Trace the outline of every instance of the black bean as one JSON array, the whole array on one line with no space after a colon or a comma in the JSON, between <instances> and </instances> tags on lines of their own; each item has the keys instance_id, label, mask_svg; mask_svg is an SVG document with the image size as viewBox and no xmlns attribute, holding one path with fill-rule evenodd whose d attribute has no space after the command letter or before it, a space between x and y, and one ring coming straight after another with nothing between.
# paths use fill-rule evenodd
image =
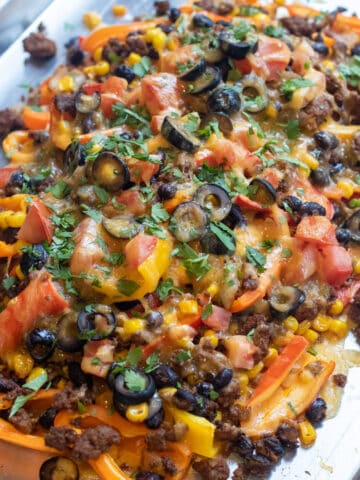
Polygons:
<instances>
[{"instance_id":1,"label":"black bean","mask_svg":"<svg viewBox=\"0 0 360 480\"><path fill-rule=\"evenodd\" d=\"M162 409L150 418L145 421L146 426L151 429L155 429L159 428L163 421L165 416L163 408L160 408Z\"/></svg>"},{"instance_id":2,"label":"black bean","mask_svg":"<svg viewBox=\"0 0 360 480\"><path fill-rule=\"evenodd\" d=\"M298 440L298 435L299 437L298 430L294 427L289 425L289 424L284 423L279 426L279 427L276 433L276 435L279 439L284 447L290 450L294 450L298 448L299 445Z\"/></svg>"},{"instance_id":3,"label":"black bean","mask_svg":"<svg viewBox=\"0 0 360 480\"><path fill-rule=\"evenodd\" d=\"M178 8L172 7L174 8L170 8L169 15L169 17L170 21L174 23L180 17L181 13L181 12Z\"/></svg>"},{"instance_id":4,"label":"black bean","mask_svg":"<svg viewBox=\"0 0 360 480\"><path fill-rule=\"evenodd\" d=\"M251 455L254 449L254 445L251 439L247 436L243 434L241 434L236 440L233 444L235 452L239 453L240 455L245 456Z\"/></svg>"},{"instance_id":5,"label":"black bean","mask_svg":"<svg viewBox=\"0 0 360 480\"><path fill-rule=\"evenodd\" d=\"M177 373L169 366L164 364L160 364L156 369L151 372L151 376L153 377L155 384L158 389L166 387L175 387L179 380Z\"/></svg>"},{"instance_id":6,"label":"black bean","mask_svg":"<svg viewBox=\"0 0 360 480\"><path fill-rule=\"evenodd\" d=\"M194 27L199 28L212 28L214 24L214 23L210 18L203 14L195 14L193 18L193 23Z\"/></svg>"},{"instance_id":7,"label":"black bean","mask_svg":"<svg viewBox=\"0 0 360 480\"><path fill-rule=\"evenodd\" d=\"M67 61L67 63L71 65L76 66L80 65L83 61L85 57L85 55L82 49L78 46L73 46L68 49L66 57Z\"/></svg>"},{"instance_id":8,"label":"black bean","mask_svg":"<svg viewBox=\"0 0 360 480\"><path fill-rule=\"evenodd\" d=\"M54 420L57 413L57 410L53 408L49 408L43 412L38 421L41 426L46 429L50 429L54 424Z\"/></svg>"},{"instance_id":9,"label":"black bean","mask_svg":"<svg viewBox=\"0 0 360 480\"><path fill-rule=\"evenodd\" d=\"M196 389L199 394L205 397L209 398L212 391L214 391L214 388L212 384L207 382L200 382L200 383L196 385Z\"/></svg>"},{"instance_id":10,"label":"black bean","mask_svg":"<svg viewBox=\"0 0 360 480\"><path fill-rule=\"evenodd\" d=\"M136 479L137 480L164 480L164 477L155 473L149 472L138 472L135 477Z\"/></svg>"},{"instance_id":11,"label":"black bean","mask_svg":"<svg viewBox=\"0 0 360 480\"><path fill-rule=\"evenodd\" d=\"M329 166L329 171L331 175L336 175L341 172L345 169L345 166L340 162L333 164Z\"/></svg>"},{"instance_id":12,"label":"black bean","mask_svg":"<svg viewBox=\"0 0 360 480\"><path fill-rule=\"evenodd\" d=\"M355 56L360 56L360 43L356 43L358 44L355 44L353 48L351 50L351 55L353 56L357 55Z\"/></svg>"},{"instance_id":13,"label":"black bean","mask_svg":"<svg viewBox=\"0 0 360 480\"><path fill-rule=\"evenodd\" d=\"M313 49L318 53L325 56L329 54L329 48L324 43L318 42L313 42L312 45Z\"/></svg>"},{"instance_id":14,"label":"black bean","mask_svg":"<svg viewBox=\"0 0 360 480\"><path fill-rule=\"evenodd\" d=\"M341 228L337 228L336 231L336 238L338 242L344 244L348 242L350 240L351 234L349 229Z\"/></svg>"},{"instance_id":15,"label":"black bean","mask_svg":"<svg viewBox=\"0 0 360 480\"><path fill-rule=\"evenodd\" d=\"M286 196L282 201L280 207L285 210L286 210L290 208L292 212L298 212L301 208L302 204L301 200L294 196Z\"/></svg>"},{"instance_id":16,"label":"black bean","mask_svg":"<svg viewBox=\"0 0 360 480\"><path fill-rule=\"evenodd\" d=\"M28 190L30 187L30 180L23 172L17 171L12 174L5 188L5 192L6 196L9 196L23 192L24 190Z\"/></svg>"},{"instance_id":17,"label":"black bean","mask_svg":"<svg viewBox=\"0 0 360 480\"><path fill-rule=\"evenodd\" d=\"M164 320L163 315L158 311L153 311L148 314L147 315L145 319L146 319L147 326L150 328L155 328L161 326Z\"/></svg>"},{"instance_id":18,"label":"black bean","mask_svg":"<svg viewBox=\"0 0 360 480\"><path fill-rule=\"evenodd\" d=\"M183 389L178 389L173 396L172 399L173 404L178 408L184 410L189 411L193 411L197 406L197 400L195 396L189 390Z\"/></svg>"},{"instance_id":19,"label":"black bean","mask_svg":"<svg viewBox=\"0 0 360 480\"><path fill-rule=\"evenodd\" d=\"M173 31L175 31L175 27L173 25L165 24L158 24L157 27L161 28L161 29L164 33L168 34Z\"/></svg>"},{"instance_id":20,"label":"black bean","mask_svg":"<svg viewBox=\"0 0 360 480\"><path fill-rule=\"evenodd\" d=\"M177 187L176 184L172 183L164 183L159 186L158 191L158 195L160 200L164 201L165 200L172 199L175 195L177 191Z\"/></svg>"},{"instance_id":21,"label":"black bean","mask_svg":"<svg viewBox=\"0 0 360 480\"><path fill-rule=\"evenodd\" d=\"M231 26L231 22L230 22L223 20L217 20L216 23L217 25L221 25L222 26L227 27Z\"/></svg>"},{"instance_id":22,"label":"black bean","mask_svg":"<svg viewBox=\"0 0 360 480\"><path fill-rule=\"evenodd\" d=\"M219 372L215 377L212 383L215 389L216 390L220 390L227 386L231 381L233 377L233 373L232 369L228 368L225 368Z\"/></svg>"},{"instance_id":23,"label":"black bean","mask_svg":"<svg viewBox=\"0 0 360 480\"><path fill-rule=\"evenodd\" d=\"M121 64L116 67L114 73L115 75L128 81L128 83L130 83L134 80L135 76L135 74L132 68L128 67L127 65Z\"/></svg>"},{"instance_id":24,"label":"black bean","mask_svg":"<svg viewBox=\"0 0 360 480\"><path fill-rule=\"evenodd\" d=\"M313 215L320 216L325 216L326 214L326 209L321 205L316 202L305 202L301 205L300 212L301 216L309 216Z\"/></svg>"},{"instance_id":25,"label":"black bean","mask_svg":"<svg viewBox=\"0 0 360 480\"><path fill-rule=\"evenodd\" d=\"M339 144L339 141L337 137L333 134L329 132L325 131L319 131L314 134L314 139L318 147L324 150L332 150L336 148Z\"/></svg>"},{"instance_id":26,"label":"black bean","mask_svg":"<svg viewBox=\"0 0 360 480\"><path fill-rule=\"evenodd\" d=\"M325 401L320 397L318 397L308 408L305 413L305 414L307 418L312 424L316 425L320 423L325 419L327 406Z\"/></svg>"},{"instance_id":27,"label":"black bean","mask_svg":"<svg viewBox=\"0 0 360 480\"><path fill-rule=\"evenodd\" d=\"M319 167L314 170L313 169L310 175L310 179L313 185L322 187L328 185L330 182L330 176L326 168L322 167Z\"/></svg>"}]
</instances>

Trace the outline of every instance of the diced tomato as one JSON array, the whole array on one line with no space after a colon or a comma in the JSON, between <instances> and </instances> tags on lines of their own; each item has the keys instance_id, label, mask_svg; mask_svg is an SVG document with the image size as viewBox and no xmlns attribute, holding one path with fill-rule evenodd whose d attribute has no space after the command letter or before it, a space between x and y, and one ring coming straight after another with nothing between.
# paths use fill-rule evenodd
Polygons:
<instances>
[{"instance_id":1,"label":"diced tomato","mask_svg":"<svg viewBox=\"0 0 360 480\"><path fill-rule=\"evenodd\" d=\"M138 268L149 256L155 248L157 244L157 237L153 236L147 235L140 233L130 240L125 247L125 255L127 264L132 268Z\"/></svg>"},{"instance_id":2,"label":"diced tomato","mask_svg":"<svg viewBox=\"0 0 360 480\"><path fill-rule=\"evenodd\" d=\"M159 170L159 165L148 161L143 161L139 160L130 165L129 166L131 178L131 182L138 183L144 182L148 185L151 179Z\"/></svg>"},{"instance_id":3,"label":"diced tomato","mask_svg":"<svg viewBox=\"0 0 360 480\"><path fill-rule=\"evenodd\" d=\"M353 280L350 285L342 288L336 289L335 292L336 297L340 299L343 303L346 307L355 297L360 290L360 283L359 279L358 281Z\"/></svg>"},{"instance_id":4,"label":"diced tomato","mask_svg":"<svg viewBox=\"0 0 360 480\"><path fill-rule=\"evenodd\" d=\"M12 175L15 171L19 171L17 167L3 167L1 168L0 169L0 188L3 189L5 188L10 179Z\"/></svg>"},{"instance_id":5,"label":"diced tomato","mask_svg":"<svg viewBox=\"0 0 360 480\"><path fill-rule=\"evenodd\" d=\"M18 239L34 244L39 243L46 241L50 242L52 239L54 231L54 227L50 219L51 213L41 200L37 200L32 203L25 219L25 220L18 233Z\"/></svg>"},{"instance_id":6,"label":"diced tomato","mask_svg":"<svg viewBox=\"0 0 360 480\"><path fill-rule=\"evenodd\" d=\"M86 95L91 95L96 92L101 93L103 92L103 83L89 83L91 84L86 84L82 85L82 89Z\"/></svg>"},{"instance_id":7,"label":"diced tomato","mask_svg":"<svg viewBox=\"0 0 360 480\"><path fill-rule=\"evenodd\" d=\"M106 118L112 118L114 114L113 109L113 105L116 103L123 103L123 101L122 97L112 93L102 93L101 96L101 110L103 114Z\"/></svg>"},{"instance_id":8,"label":"diced tomato","mask_svg":"<svg viewBox=\"0 0 360 480\"><path fill-rule=\"evenodd\" d=\"M238 368L251 369L254 365L254 354L259 350L256 346L248 340L246 336L242 335L234 335L225 339L224 342L227 352L228 357L233 367Z\"/></svg>"},{"instance_id":9,"label":"diced tomato","mask_svg":"<svg viewBox=\"0 0 360 480\"><path fill-rule=\"evenodd\" d=\"M111 93L123 98L125 94L127 88L128 82L123 78L122 78L115 76L110 76L101 84L102 86L102 92L105 93Z\"/></svg>"},{"instance_id":10,"label":"diced tomato","mask_svg":"<svg viewBox=\"0 0 360 480\"><path fill-rule=\"evenodd\" d=\"M189 62L196 63L200 58L200 54L198 50L192 47L194 45L187 45L182 47L178 48L174 51L166 51L161 54L160 63L160 67L161 71L177 74L178 72L178 64L185 64Z\"/></svg>"},{"instance_id":11,"label":"diced tomato","mask_svg":"<svg viewBox=\"0 0 360 480\"><path fill-rule=\"evenodd\" d=\"M320 247L328 245L336 245L338 244L335 233L336 227L326 217L322 216L309 216L303 218L298 225L296 230L295 237L316 245Z\"/></svg>"},{"instance_id":12,"label":"diced tomato","mask_svg":"<svg viewBox=\"0 0 360 480\"><path fill-rule=\"evenodd\" d=\"M268 211L268 209L259 204L259 203L252 200L246 196L241 194L239 194L235 199L235 203L239 206L245 209L257 211Z\"/></svg>"},{"instance_id":13,"label":"diced tomato","mask_svg":"<svg viewBox=\"0 0 360 480\"><path fill-rule=\"evenodd\" d=\"M302 241L298 239L294 239L294 244L290 248L292 253L291 257L287 260L286 265L283 270L283 279L285 283L290 284L303 283L308 279L316 272L318 264L317 260L318 256L317 248L313 245L307 244L304 246Z\"/></svg>"},{"instance_id":14,"label":"diced tomato","mask_svg":"<svg viewBox=\"0 0 360 480\"><path fill-rule=\"evenodd\" d=\"M160 133L161 128L165 115L163 114L161 115L154 115L151 120L151 129L153 134L156 135Z\"/></svg>"},{"instance_id":15,"label":"diced tomato","mask_svg":"<svg viewBox=\"0 0 360 480\"><path fill-rule=\"evenodd\" d=\"M274 38L261 35L259 37L259 42L257 51L254 56L258 59L261 59L265 64L267 70L266 79L268 81L279 79L279 74L285 70L291 59L291 51L285 43L284 41Z\"/></svg>"},{"instance_id":16,"label":"diced tomato","mask_svg":"<svg viewBox=\"0 0 360 480\"><path fill-rule=\"evenodd\" d=\"M205 325L212 329L216 331L224 331L228 329L231 317L231 313L227 310L218 306L214 305L212 307L212 312L207 318L202 320Z\"/></svg>"},{"instance_id":17,"label":"diced tomato","mask_svg":"<svg viewBox=\"0 0 360 480\"><path fill-rule=\"evenodd\" d=\"M237 69L244 75L251 73L252 67L251 63L250 63L249 59L245 58L245 59L238 60L234 60L234 64Z\"/></svg>"},{"instance_id":18,"label":"diced tomato","mask_svg":"<svg viewBox=\"0 0 360 480\"><path fill-rule=\"evenodd\" d=\"M105 378L114 359L114 354L115 346L111 340L106 339L99 341L88 341L83 350L83 355L81 363L81 368L83 372L89 374L94 375L98 377ZM93 362L96 357L97 361Z\"/></svg>"},{"instance_id":19,"label":"diced tomato","mask_svg":"<svg viewBox=\"0 0 360 480\"><path fill-rule=\"evenodd\" d=\"M136 215L141 215L145 213L146 208L145 204L141 200L140 192L136 190L124 190L116 199L118 204L126 206L126 212Z\"/></svg>"},{"instance_id":20,"label":"diced tomato","mask_svg":"<svg viewBox=\"0 0 360 480\"><path fill-rule=\"evenodd\" d=\"M181 94L182 88L175 75L167 73L162 73L158 74L148 75L142 79L141 84L143 100L147 109L151 115L157 115L165 110L169 109L169 108L177 110L181 108L183 104Z\"/></svg>"},{"instance_id":21,"label":"diced tomato","mask_svg":"<svg viewBox=\"0 0 360 480\"><path fill-rule=\"evenodd\" d=\"M331 246L324 246L320 251L319 264L320 262L319 275L328 283L333 286L340 286L348 279L351 274L353 269L352 266L351 256L343 246Z\"/></svg>"},{"instance_id":22,"label":"diced tomato","mask_svg":"<svg viewBox=\"0 0 360 480\"><path fill-rule=\"evenodd\" d=\"M31 280L27 287L17 296L10 301L6 307L0 314L0 329L1 333L0 340L0 355L2 356L6 353L15 349L19 346L25 333L32 329L41 318L61 313L64 309L68 307L68 302L58 293L47 272L42 272L36 274Z\"/></svg>"}]
</instances>

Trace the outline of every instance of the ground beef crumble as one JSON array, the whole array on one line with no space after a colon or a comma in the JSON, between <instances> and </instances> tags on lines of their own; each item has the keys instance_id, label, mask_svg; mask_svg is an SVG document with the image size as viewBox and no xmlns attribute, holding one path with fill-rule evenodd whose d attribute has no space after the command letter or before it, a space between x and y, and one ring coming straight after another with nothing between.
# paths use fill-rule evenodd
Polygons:
<instances>
[{"instance_id":1,"label":"ground beef crumble","mask_svg":"<svg viewBox=\"0 0 360 480\"><path fill-rule=\"evenodd\" d=\"M60 427L51 427L49 431L45 435L45 443L47 446L55 448L61 451L65 450L73 447L79 435L71 428L66 426Z\"/></svg>"},{"instance_id":2,"label":"ground beef crumble","mask_svg":"<svg viewBox=\"0 0 360 480\"><path fill-rule=\"evenodd\" d=\"M38 32L29 33L31 34L26 38L23 41L24 50L29 53L32 58L37 59L48 59L54 56L57 50L56 43L52 40L47 37L44 32L43 27L39 28Z\"/></svg>"},{"instance_id":3,"label":"ground beef crumble","mask_svg":"<svg viewBox=\"0 0 360 480\"><path fill-rule=\"evenodd\" d=\"M17 429L26 434L30 434L33 430L36 421L25 409L21 408L13 415L9 417L8 421L17 428Z\"/></svg>"},{"instance_id":4,"label":"ground beef crumble","mask_svg":"<svg viewBox=\"0 0 360 480\"><path fill-rule=\"evenodd\" d=\"M222 456L218 456L212 459L204 459L200 461L193 464L193 469L205 480L227 480L230 473L230 471L226 461Z\"/></svg>"},{"instance_id":5,"label":"ground beef crumble","mask_svg":"<svg viewBox=\"0 0 360 480\"><path fill-rule=\"evenodd\" d=\"M54 401L52 407L57 410L77 410L79 401L85 405L89 405L92 401L91 394L86 384L79 387L75 387L71 384L69 384L59 393L54 396Z\"/></svg>"},{"instance_id":6,"label":"ground beef crumble","mask_svg":"<svg viewBox=\"0 0 360 480\"><path fill-rule=\"evenodd\" d=\"M107 425L100 425L95 427L86 429L76 441L72 453L75 459L87 461L87 460L97 458L102 453L107 452L112 445L120 442L121 437L117 430Z\"/></svg>"}]
</instances>

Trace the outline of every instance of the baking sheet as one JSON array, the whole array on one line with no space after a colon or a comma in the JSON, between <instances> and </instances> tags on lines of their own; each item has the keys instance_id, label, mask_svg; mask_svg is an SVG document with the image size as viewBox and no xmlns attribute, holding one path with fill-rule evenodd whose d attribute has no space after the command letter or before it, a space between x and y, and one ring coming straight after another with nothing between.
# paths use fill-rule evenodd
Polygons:
<instances>
[{"instance_id":1,"label":"baking sheet","mask_svg":"<svg viewBox=\"0 0 360 480\"><path fill-rule=\"evenodd\" d=\"M114 22L111 12L112 1L86 0L75 0L71 1L55 0L37 19L33 24L0 58L0 108L16 104L29 86L36 86L52 72L56 66L63 61L65 51L63 44L73 36L87 33L82 24L81 17L83 12L94 10L102 14L105 21ZM283 460L271 476L271 480L360 480L360 369L351 369L338 415L333 419L326 421L322 427L317 430L318 437L314 446L309 449L299 449L296 456L288 460ZM38 480L38 470L44 458L41 454L35 455L29 450L12 447L0 442L0 480ZM57 41L58 49L56 57L44 63L24 61L27 57L22 48L22 39L35 29L41 20L46 25L49 36ZM133 15L153 12L153 0L122 0L121 3L127 6L131 12L121 19L114 19L119 22L130 21ZM343 0L341 3L349 8L350 12L360 10L359 0ZM339 4L336 0L330 1L315 2L323 9L331 10ZM345 347L358 349L352 337L346 340ZM172 6L181 5L184 1L172 0ZM0 14L0 24L4 20Z\"/></svg>"}]
</instances>

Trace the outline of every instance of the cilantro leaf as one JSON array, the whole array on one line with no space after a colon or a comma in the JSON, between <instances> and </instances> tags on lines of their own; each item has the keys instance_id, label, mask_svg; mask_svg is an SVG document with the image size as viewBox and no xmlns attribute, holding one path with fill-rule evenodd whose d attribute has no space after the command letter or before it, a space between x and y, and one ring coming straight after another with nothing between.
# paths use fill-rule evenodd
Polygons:
<instances>
[{"instance_id":1,"label":"cilantro leaf","mask_svg":"<svg viewBox=\"0 0 360 480\"><path fill-rule=\"evenodd\" d=\"M301 88L313 86L314 84L312 81L303 77L298 77L300 78L287 79L282 81L282 83L280 87L280 94L286 97L289 101L292 97L293 93L297 90Z\"/></svg>"},{"instance_id":2,"label":"cilantro leaf","mask_svg":"<svg viewBox=\"0 0 360 480\"><path fill-rule=\"evenodd\" d=\"M166 221L170 218L168 213L160 202L159 202L152 205L151 210L151 216L154 221L160 223Z\"/></svg>"},{"instance_id":3,"label":"cilantro leaf","mask_svg":"<svg viewBox=\"0 0 360 480\"><path fill-rule=\"evenodd\" d=\"M70 187L65 181L61 180L60 180L52 186L47 189L47 191L51 192L55 198L60 199L61 199L67 196L71 191Z\"/></svg>"},{"instance_id":4,"label":"cilantro leaf","mask_svg":"<svg viewBox=\"0 0 360 480\"><path fill-rule=\"evenodd\" d=\"M157 287L156 292L158 295L161 301L164 301L169 295L172 291L182 294L182 290L174 286L173 280L170 278L168 279L160 282Z\"/></svg>"},{"instance_id":5,"label":"cilantro leaf","mask_svg":"<svg viewBox=\"0 0 360 480\"><path fill-rule=\"evenodd\" d=\"M187 350L179 350L177 354L175 359L177 364L178 363L180 364L190 359L191 357L191 352Z\"/></svg>"},{"instance_id":6,"label":"cilantro leaf","mask_svg":"<svg viewBox=\"0 0 360 480\"><path fill-rule=\"evenodd\" d=\"M273 25L266 25L263 29L263 33L268 36L275 38L281 38L284 36L285 30L281 27L277 27Z\"/></svg>"},{"instance_id":7,"label":"cilantro leaf","mask_svg":"<svg viewBox=\"0 0 360 480\"><path fill-rule=\"evenodd\" d=\"M340 64L339 68L340 72L345 79L349 85L355 88L359 88L360 84L360 56L356 55L353 56L348 64Z\"/></svg>"},{"instance_id":8,"label":"cilantro leaf","mask_svg":"<svg viewBox=\"0 0 360 480\"><path fill-rule=\"evenodd\" d=\"M144 225L147 232L156 236L161 239L166 239L166 236L163 228L151 217L147 215L143 215L140 217L138 217L138 220Z\"/></svg>"},{"instance_id":9,"label":"cilantro leaf","mask_svg":"<svg viewBox=\"0 0 360 480\"><path fill-rule=\"evenodd\" d=\"M199 254L187 244L181 242L178 247L173 250L172 254L177 256L182 259L182 263L186 270L189 275L194 277L197 281L201 279L211 268L208 262L209 255L205 255Z\"/></svg>"},{"instance_id":10,"label":"cilantro leaf","mask_svg":"<svg viewBox=\"0 0 360 480\"><path fill-rule=\"evenodd\" d=\"M126 369L124 373L125 383L128 389L132 391L137 392L143 391L146 387L146 378L142 375L139 373L135 371L130 369Z\"/></svg>"},{"instance_id":11,"label":"cilantro leaf","mask_svg":"<svg viewBox=\"0 0 360 480\"><path fill-rule=\"evenodd\" d=\"M9 276L4 278L3 277L2 284L3 288L7 291L8 290L17 282L17 278L14 276Z\"/></svg>"},{"instance_id":12,"label":"cilantro leaf","mask_svg":"<svg viewBox=\"0 0 360 480\"><path fill-rule=\"evenodd\" d=\"M265 271L266 258L267 257L258 250L252 247L247 245L246 248L246 257L247 261L254 265L260 273Z\"/></svg>"},{"instance_id":13,"label":"cilantro leaf","mask_svg":"<svg viewBox=\"0 0 360 480\"><path fill-rule=\"evenodd\" d=\"M14 402L10 411L9 417L11 417L17 413L19 409L25 405L27 401L34 397L39 390L44 386L44 384L48 382L48 375L46 371L37 377L30 381L24 384L23 387L34 391L26 395L21 395L16 398Z\"/></svg>"},{"instance_id":14,"label":"cilantro leaf","mask_svg":"<svg viewBox=\"0 0 360 480\"><path fill-rule=\"evenodd\" d=\"M150 373L154 370L159 366L160 362L159 356L154 351L146 360L146 365L145 369L144 369L146 373Z\"/></svg>"},{"instance_id":15,"label":"cilantro leaf","mask_svg":"<svg viewBox=\"0 0 360 480\"><path fill-rule=\"evenodd\" d=\"M152 68L151 59L147 56L143 56L140 61L141 62L137 63L133 66L133 70L135 74L136 75L140 78L144 77L147 74L152 72Z\"/></svg>"},{"instance_id":16,"label":"cilantro leaf","mask_svg":"<svg viewBox=\"0 0 360 480\"><path fill-rule=\"evenodd\" d=\"M208 303L205 307L202 312L201 317L202 320L206 320L212 313L213 311L213 307L211 303Z\"/></svg>"},{"instance_id":17,"label":"cilantro leaf","mask_svg":"<svg viewBox=\"0 0 360 480\"><path fill-rule=\"evenodd\" d=\"M125 279L119 279L117 286L118 291L126 296L131 296L135 291L139 289L140 285L134 281Z\"/></svg>"},{"instance_id":18,"label":"cilantro leaf","mask_svg":"<svg viewBox=\"0 0 360 480\"><path fill-rule=\"evenodd\" d=\"M126 358L126 362L129 366L133 367L137 366L142 356L142 349L139 345L139 347L133 348L129 350Z\"/></svg>"},{"instance_id":19,"label":"cilantro leaf","mask_svg":"<svg viewBox=\"0 0 360 480\"><path fill-rule=\"evenodd\" d=\"M90 217L98 223L101 221L102 216L101 212L92 208L85 204L81 204L80 207L82 213Z\"/></svg>"},{"instance_id":20,"label":"cilantro leaf","mask_svg":"<svg viewBox=\"0 0 360 480\"><path fill-rule=\"evenodd\" d=\"M216 223L211 221L210 225L210 229L213 234L217 237L230 252L234 252L236 247L235 240L235 236L232 230L230 229L224 224L220 222Z\"/></svg>"},{"instance_id":21,"label":"cilantro leaf","mask_svg":"<svg viewBox=\"0 0 360 480\"><path fill-rule=\"evenodd\" d=\"M108 192L104 189L96 185L94 185L94 192L101 202L101 203L106 204L109 200L109 196Z\"/></svg>"},{"instance_id":22,"label":"cilantro leaf","mask_svg":"<svg viewBox=\"0 0 360 480\"><path fill-rule=\"evenodd\" d=\"M113 122L113 126L121 125L125 124L133 128L149 127L150 118L149 114L145 108L135 105L133 105L128 108L120 103L115 103L112 108L115 115L115 119Z\"/></svg>"},{"instance_id":23,"label":"cilantro leaf","mask_svg":"<svg viewBox=\"0 0 360 480\"><path fill-rule=\"evenodd\" d=\"M297 139L300 135L300 127L299 120L297 119L291 119L287 122L286 127L286 133L288 138L292 140L293 140Z\"/></svg>"}]
</instances>

